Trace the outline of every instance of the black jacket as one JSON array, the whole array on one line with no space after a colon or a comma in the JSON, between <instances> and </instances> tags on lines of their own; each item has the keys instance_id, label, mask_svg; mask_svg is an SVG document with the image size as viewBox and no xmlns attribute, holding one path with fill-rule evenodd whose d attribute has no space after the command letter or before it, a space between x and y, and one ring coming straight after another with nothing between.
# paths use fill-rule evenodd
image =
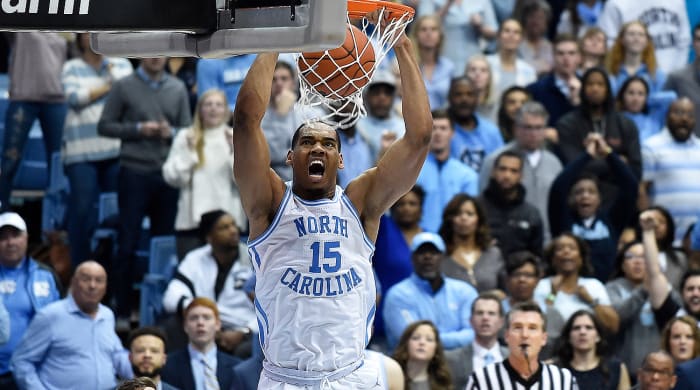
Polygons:
<instances>
[{"instance_id":1,"label":"black jacket","mask_svg":"<svg viewBox=\"0 0 700 390\"><path fill-rule=\"evenodd\" d=\"M536 207L525 201L525 188L518 183L518 194L514 200L505 199L492 178L479 200L486 214L492 236L497 240L497 244L506 259L510 253L521 250L527 250L541 256L543 243L543 226L540 214Z\"/></svg>"}]
</instances>

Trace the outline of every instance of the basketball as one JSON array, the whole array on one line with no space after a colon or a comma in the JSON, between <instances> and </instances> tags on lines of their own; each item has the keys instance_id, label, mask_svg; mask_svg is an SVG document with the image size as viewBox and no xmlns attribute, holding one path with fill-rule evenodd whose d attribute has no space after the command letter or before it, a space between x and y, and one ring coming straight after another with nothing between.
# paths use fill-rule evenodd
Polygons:
<instances>
[{"instance_id":1,"label":"basketball","mask_svg":"<svg viewBox=\"0 0 700 390\"><path fill-rule=\"evenodd\" d=\"M310 87L323 96L334 100L338 100L349 96L361 89L370 81L374 69L375 59L374 49L368 38L361 30L354 26L348 25L345 39L342 46L332 50L317 52L304 52L298 59L299 72L302 78Z\"/></svg>"}]
</instances>

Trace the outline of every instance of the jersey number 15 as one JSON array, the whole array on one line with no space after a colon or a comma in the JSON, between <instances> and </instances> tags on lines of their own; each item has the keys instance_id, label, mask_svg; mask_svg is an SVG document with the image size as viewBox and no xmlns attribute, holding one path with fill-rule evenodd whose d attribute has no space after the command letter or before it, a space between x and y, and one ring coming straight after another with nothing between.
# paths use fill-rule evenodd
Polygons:
<instances>
[{"instance_id":1,"label":"jersey number 15","mask_svg":"<svg viewBox=\"0 0 700 390\"><path fill-rule=\"evenodd\" d=\"M322 270L328 273L337 272L341 266L340 241L317 242L311 243L312 255L312 263L309 269L309 273L321 273ZM321 264L321 253L323 256L323 264Z\"/></svg>"}]
</instances>

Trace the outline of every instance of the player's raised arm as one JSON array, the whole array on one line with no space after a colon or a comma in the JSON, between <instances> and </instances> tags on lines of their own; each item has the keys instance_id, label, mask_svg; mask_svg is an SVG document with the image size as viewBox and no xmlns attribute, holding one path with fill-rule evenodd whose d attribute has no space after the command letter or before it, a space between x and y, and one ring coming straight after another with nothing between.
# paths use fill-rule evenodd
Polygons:
<instances>
[{"instance_id":1,"label":"player's raised arm","mask_svg":"<svg viewBox=\"0 0 700 390\"><path fill-rule=\"evenodd\" d=\"M250 222L250 237L254 238L261 234L267 227L285 191L284 184L270 167L269 147L261 128L261 122L266 110L270 98L273 75L278 56L276 53L259 54L249 70L238 94L233 117L234 173L239 189L243 206Z\"/></svg>"},{"instance_id":2,"label":"player's raised arm","mask_svg":"<svg viewBox=\"0 0 700 390\"><path fill-rule=\"evenodd\" d=\"M348 185L347 192L361 213L370 237L377 226L367 226L369 222L379 218L394 202L414 185L428 153L432 129L432 119L427 94L419 68L414 57L411 41L403 34L394 47L399 66L402 87L404 91L402 106L406 131L405 135L391 146L379 161L376 168L371 169L361 176L354 182Z\"/></svg>"}]
</instances>

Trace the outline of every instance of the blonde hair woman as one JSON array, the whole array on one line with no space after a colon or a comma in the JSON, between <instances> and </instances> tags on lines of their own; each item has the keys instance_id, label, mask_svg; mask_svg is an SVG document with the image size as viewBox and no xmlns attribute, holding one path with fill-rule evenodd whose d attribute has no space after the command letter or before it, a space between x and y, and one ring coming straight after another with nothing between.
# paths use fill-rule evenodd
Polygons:
<instances>
[{"instance_id":1,"label":"blonde hair woman","mask_svg":"<svg viewBox=\"0 0 700 390\"><path fill-rule=\"evenodd\" d=\"M411 35L411 39L414 43L414 47L416 52L416 58L421 71L428 94L430 104L433 109L446 107L447 103L447 97L450 81L454 72L454 63L440 54L444 43L445 35L440 18L435 15L425 15L418 18L413 24Z\"/></svg>"},{"instance_id":2,"label":"blonde hair woman","mask_svg":"<svg viewBox=\"0 0 700 390\"><path fill-rule=\"evenodd\" d=\"M177 134L163 168L163 175L166 182L172 186L180 189L177 214L175 224L178 258L182 259L186 253L204 243L198 231L201 214L216 209L223 209L232 215L240 228L244 231L247 224L241 204L237 186L233 176L233 159L232 130L228 125L230 114L226 97L222 90L213 89L202 94L197 104L192 126L182 130Z\"/></svg>"},{"instance_id":3,"label":"blonde hair woman","mask_svg":"<svg viewBox=\"0 0 700 390\"><path fill-rule=\"evenodd\" d=\"M639 21L633 21L624 24L608 54L607 61L607 69L610 75L614 95L616 94L626 79L636 75L646 80L651 94L662 91L666 78L666 74L658 68L653 40L645 25Z\"/></svg>"},{"instance_id":4,"label":"blonde hair woman","mask_svg":"<svg viewBox=\"0 0 700 390\"><path fill-rule=\"evenodd\" d=\"M482 55L474 55L468 61L465 70L465 76L470 79L477 90L478 96L478 102L477 111L490 120L495 122L497 110L496 98L497 92L493 80L494 79L491 67L486 57Z\"/></svg>"}]
</instances>

